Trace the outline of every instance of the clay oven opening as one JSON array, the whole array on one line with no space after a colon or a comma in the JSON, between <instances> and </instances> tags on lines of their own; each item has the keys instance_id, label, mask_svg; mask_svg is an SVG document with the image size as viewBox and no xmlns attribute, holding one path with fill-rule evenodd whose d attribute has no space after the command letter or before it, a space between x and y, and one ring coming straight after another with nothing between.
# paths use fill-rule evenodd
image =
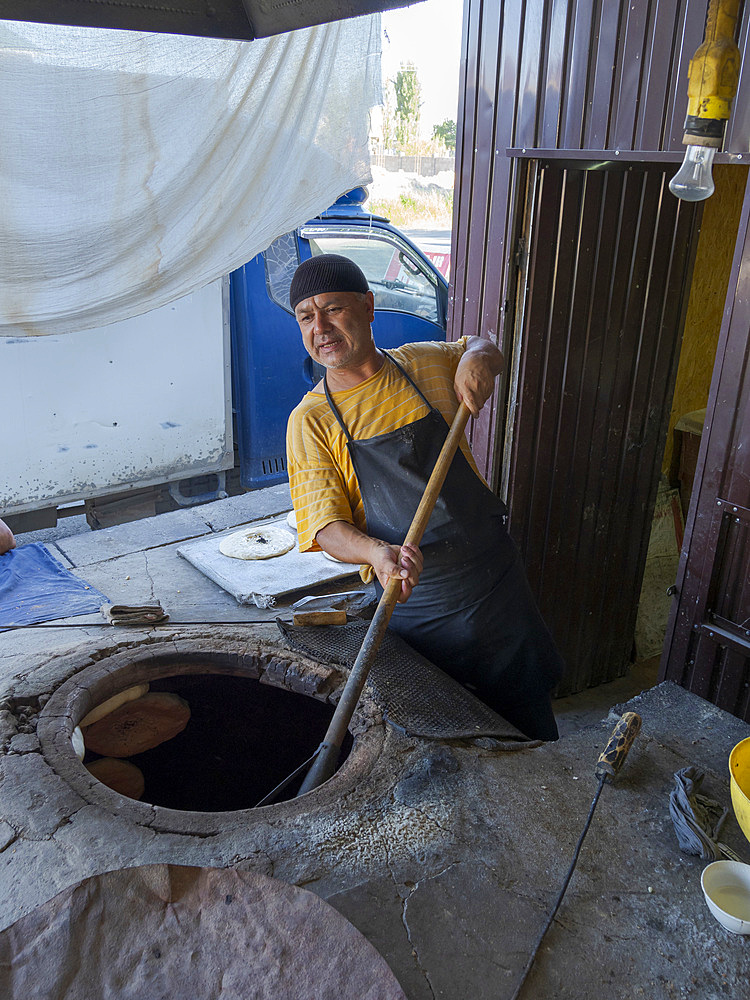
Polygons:
<instances>
[{"instance_id":1,"label":"clay oven opening","mask_svg":"<svg viewBox=\"0 0 750 1000\"><path fill-rule=\"evenodd\" d=\"M150 693L162 692L176 695L189 711L189 719L181 732L140 753L129 753L115 759L126 760L143 774L142 801L172 809L205 812L237 810L251 808L311 756L323 738L333 713L332 707L307 696L265 684L250 678L208 673L196 675L174 675L150 683ZM108 755L93 751L87 743L87 727L83 729L86 752L83 763L100 780L109 785L106 772L95 765ZM294 797L302 781L303 774L278 794L277 801ZM348 734L340 760L347 757L354 740ZM140 698L122 707L133 715ZM102 730L118 709L95 725Z\"/></svg>"},{"instance_id":2,"label":"clay oven opening","mask_svg":"<svg viewBox=\"0 0 750 1000\"><path fill-rule=\"evenodd\" d=\"M176 810L188 815L252 810L262 798L311 757L323 738L335 708L329 698L343 680L336 672L276 647L229 648L205 649L206 644L183 640L132 648L83 665L53 694L40 715L38 731L44 755L52 767L86 799L119 812L128 809L137 821L174 828ZM355 741L347 734L339 765L351 754L351 763L330 782L357 780L358 772L373 765L367 739L371 730L365 721L363 734ZM136 738L144 716L160 737L144 748ZM304 776L304 771L274 799L290 807ZM110 700L128 691L131 699L92 722L91 712L109 708ZM166 702L168 722L149 714L151 708L161 709Z\"/></svg>"}]
</instances>

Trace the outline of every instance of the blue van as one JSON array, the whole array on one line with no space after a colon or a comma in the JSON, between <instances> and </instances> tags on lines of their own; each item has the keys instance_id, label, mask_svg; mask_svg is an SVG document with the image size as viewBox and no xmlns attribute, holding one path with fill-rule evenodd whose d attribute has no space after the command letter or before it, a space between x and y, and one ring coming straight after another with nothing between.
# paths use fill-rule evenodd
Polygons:
<instances>
[{"instance_id":1,"label":"blue van","mask_svg":"<svg viewBox=\"0 0 750 1000\"><path fill-rule=\"evenodd\" d=\"M367 213L362 206L368 194L360 187L341 197L334 205L318 217L275 240L268 249L230 275L233 394L241 487L253 490L286 481L285 433L288 415L304 395L319 381L324 370L307 356L288 298L291 277L300 261L321 253L340 253L356 261L366 275L375 300L374 339L378 346L386 349L417 341L445 340L448 293L447 281L426 256L385 218Z\"/></svg>"}]
</instances>

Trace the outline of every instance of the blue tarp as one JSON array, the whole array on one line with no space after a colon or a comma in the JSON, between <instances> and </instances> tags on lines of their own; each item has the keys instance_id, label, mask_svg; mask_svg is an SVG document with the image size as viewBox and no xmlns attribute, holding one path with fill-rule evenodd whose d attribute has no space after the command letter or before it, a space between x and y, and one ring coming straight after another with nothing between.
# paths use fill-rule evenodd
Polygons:
<instances>
[{"instance_id":1,"label":"blue tarp","mask_svg":"<svg viewBox=\"0 0 750 1000\"><path fill-rule=\"evenodd\" d=\"M91 613L98 610L109 599L85 581L73 575L51 555L42 543L32 543L11 550L0 557L0 628L24 625Z\"/></svg>"}]
</instances>

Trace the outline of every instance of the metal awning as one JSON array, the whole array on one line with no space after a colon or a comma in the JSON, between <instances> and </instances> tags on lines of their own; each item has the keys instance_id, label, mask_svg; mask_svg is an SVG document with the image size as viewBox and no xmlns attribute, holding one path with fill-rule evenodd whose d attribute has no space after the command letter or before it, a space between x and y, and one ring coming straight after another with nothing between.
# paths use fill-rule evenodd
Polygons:
<instances>
[{"instance_id":1,"label":"metal awning","mask_svg":"<svg viewBox=\"0 0 750 1000\"><path fill-rule=\"evenodd\" d=\"M416 0L183 0L178 4L170 0L110 0L105 4L97 0L4 0L1 16L5 19L67 25L109 28L247 40L267 37L292 30L409 5Z\"/></svg>"}]
</instances>

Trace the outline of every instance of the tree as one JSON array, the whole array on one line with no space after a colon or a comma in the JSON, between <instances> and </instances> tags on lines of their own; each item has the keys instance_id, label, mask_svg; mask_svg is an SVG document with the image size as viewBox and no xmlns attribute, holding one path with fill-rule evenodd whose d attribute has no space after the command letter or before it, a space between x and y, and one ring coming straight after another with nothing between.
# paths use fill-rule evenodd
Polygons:
<instances>
[{"instance_id":1,"label":"tree","mask_svg":"<svg viewBox=\"0 0 750 1000\"><path fill-rule=\"evenodd\" d=\"M393 90L393 80L389 79L384 82L383 95L382 126L382 141L385 152L390 152L394 149L396 127Z\"/></svg>"},{"instance_id":2,"label":"tree","mask_svg":"<svg viewBox=\"0 0 750 1000\"><path fill-rule=\"evenodd\" d=\"M421 86L418 79L416 68L413 63L408 63L399 70L394 81L394 88L396 99L396 138L398 145L403 152L416 152L418 144L421 100Z\"/></svg>"},{"instance_id":3,"label":"tree","mask_svg":"<svg viewBox=\"0 0 750 1000\"><path fill-rule=\"evenodd\" d=\"M441 124L433 125L432 138L442 142L445 147L451 152L455 152L456 142L456 122L450 119L445 119Z\"/></svg>"}]
</instances>

